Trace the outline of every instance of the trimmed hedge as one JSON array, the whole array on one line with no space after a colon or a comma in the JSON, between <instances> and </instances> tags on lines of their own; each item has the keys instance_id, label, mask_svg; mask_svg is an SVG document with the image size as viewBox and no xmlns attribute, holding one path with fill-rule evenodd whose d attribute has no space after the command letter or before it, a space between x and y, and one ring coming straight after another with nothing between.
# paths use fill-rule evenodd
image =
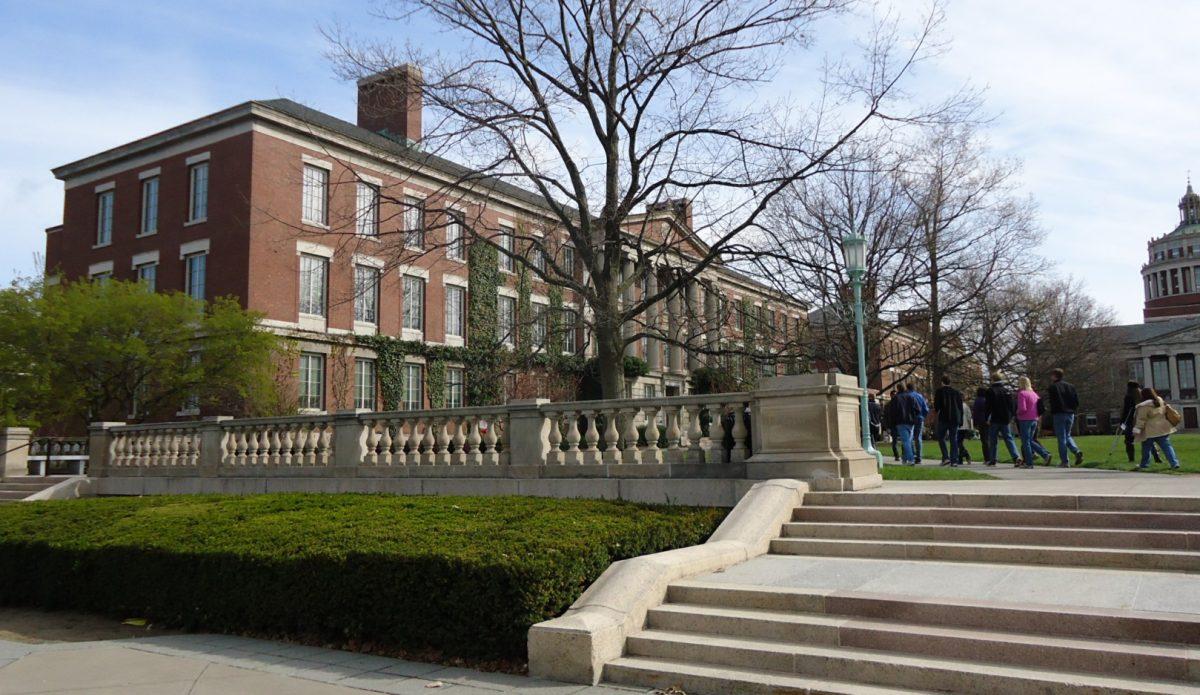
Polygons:
<instances>
[{"instance_id":1,"label":"trimmed hedge","mask_svg":"<svg viewBox=\"0 0 1200 695\"><path fill-rule=\"evenodd\" d=\"M0 506L0 603L143 617L183 628L276 635L341 644L360 644L471 659L525 659L526 631L532 624L561 614L612 561L705 541L722 519L726 510L644 505L595 500L564 500L518 497L411 497L370 495L274 494L242 497L200 496L89 499Z\"/></svg>"}]
</instances>

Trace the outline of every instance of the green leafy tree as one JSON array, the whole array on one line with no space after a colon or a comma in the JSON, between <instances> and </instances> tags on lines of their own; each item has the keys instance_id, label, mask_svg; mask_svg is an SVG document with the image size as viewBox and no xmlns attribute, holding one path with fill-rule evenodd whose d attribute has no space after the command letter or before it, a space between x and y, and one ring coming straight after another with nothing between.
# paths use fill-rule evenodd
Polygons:
<instances>
[{"instance_id":1,"label":"green leafy tree","mask_svg":"<svg viewBox=\"0 0 1200 695\"><path fill-rule=\"evenodd\" d=\"M69 423L101 419L153 419L173 416L185 403L234 415L258 415L293 409L295 403L281 394L276 381L276 359L283 349L277 336L257 328L259 315L243 310L234 298L220 298L206 305L183 294L148 292L141 284L111 281L50 285L22 283L0 292L0 403L6 419L34 424Z\"/></svg>"}]
</instances>

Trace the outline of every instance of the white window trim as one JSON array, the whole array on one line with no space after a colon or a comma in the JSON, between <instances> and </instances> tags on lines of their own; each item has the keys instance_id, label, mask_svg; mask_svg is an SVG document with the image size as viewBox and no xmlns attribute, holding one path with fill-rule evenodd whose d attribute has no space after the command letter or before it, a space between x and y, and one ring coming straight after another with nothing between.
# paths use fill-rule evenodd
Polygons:
<instances>
[{"instance_id":1,"label":"white window trim","mask_svg":"<svg viewBox=\"0 0 1200 695\"><path fill-rule=\"evenodd\" d=\"M406 275L421 277L427 282L429 281L429 273L428 269L409 265L403 265L398 267L398 271L401 276Z\"/></svg>"},{"instance_id":2,"label":"white window trim","mask_svg":"<svg viewBox=\"0 0 1200 695\"><path fill-rule=\"evenodd\" d=\"M210 249L210 239L204 239L194 240L180 245L179 256L180 260L184 259L188 256L200 253L209 253Z\"/></svg>"},{"instance_id":3,"label":"white window trim","mask_svg":"<svg viewBox=\"0 0 1200 695\"><path fill-rule=\"evenodd\" d=\"M133 255L131 265L132 269L135 269L142 265L153 263L159 263L160 255L158 250L154 250Z\"/></svg>"},{"instance_id":4,"label":"white window trim","mask_svg":"<svg viewBox=\"0 0 1200 695\"><path fill-rule=\"evenodd\" d=\"M498 295L508 297L515 299L519 299L519 294L517 290L503 286L499 286L497 290Z\"/></svg>"},{"instance_id":5,"label":"white window trim","mask_svg":"<svg viewBox=\"0 0 1200 695\"><path fill-rule=\"evenodd\" d=\"M113 273L114 262L110 260L89 265L88 270L88 276L92 277L99 274L106 273Z\"/></svg>"},{"instance_id":6,"label":"white window trim","mask_svg":"<svg viewBox=\"0 0 1200 695\"><path fill-rule=\"evenodd\" d=\"M356 170L354 173L358 181L381 187L383 186L383 179L374 176L368 175Z\"/></svg>"},{"instance_id":7,"label":"white window trim","mask_svg":"<svg viewBox=\"0 0 1200 695\"><path fill-rule=\"evenodd\" d=\"M108 182L95 186L94 192L98 194L109 191L115 189L115 181L108 181Z\"/></svg>"},{"instance_id":8,"label":"white window trim","mask_svg":"<svg viewBox=\"0 0 1200 695\"><path fill-rule=\"evenodd\" d=\"M463 325L462 330L466 332L467 296L468 288L466 280L456 276L443 274L443 299L446 295L446 288L453 287L463 290L463 304L462 308L463 320ZM465 345L465 335L453 335L448 333L445 326L445 315L443 318L443 335L446 346L461 346Z\"/></svg>"},{"instance_id":9,"label":"white window trim","mask_svg":"<svg viewBox=\"0 0 1200 695\"><path fill-rule=\"evenodd\" d=\"M312 255L324 257L328 259L333 257L334 253L334 249L330 247L303 240L297 240L296 245L296 255Z\"/></svg>"},{"instance_id":10,"label":"white window trim","mask_svg":"<svg viewBox=\"0 0 1200 695\"><path fill-rule=\"evenodd\" d=\"M465 289L469 289L469 284L468 279L454 274L444 273L442 277L444 285L454 285Z\"/></svg>"},{"instance_id":11,"label":"white window trim","mask_svg":"<svg viewBox=\"0 0 1200 695\"><path fill-rule=\"evenodd\" d=\"M207 222L208 217L204 217L188 221L183 224L184 227L188 227L196 225ZM150 236L148 233L145 237L146 236Z\"/></svg>"},{"instance_id":12,"label":"white window trim","mask_svg":"<svg viewBox=\"0 0 1200 695\"><path fill-rule=\"evenodd\" d=\"M200 163L209 161L211 158L211 153L207 151L190 156L185 159L185 165L189 166Z\"/></svg>"},{"instance_id":13,"label":"white window trim","mask_svg":"<svg viewBox=\"0 0 1200 695\"><path fill-rule=\"evenodd\" d=\"M140 181L150 178L156 177L161 175L161 167L154 167L154 168L143 171L139 173L138 177Z\"/></svg>"},{"instance_id":14,"label":"white window trim","mask_svg":"<svg viewBox=\"0 0 1200 695\"><path fill-rule=\"evenodd\" d=\"M373 256L358 254L353 254L352 259L354 265L358 265L367 266L382 270L385 266L385 261Z\"/></svg>"},{"instance_id":15,"label":"white window trim","mask_svg":"<svg viewBox=\"0 0 1200 695\"><path fill-rule=\"evenodd\" d=\"M354 320L352 334L359 335L376 335L378 332L378 328L376 324Z\"/></svg>"},{"instance_id":16,"label":"white window trim","mask_svg":"<svg viewBox=\"0 0 1200 695\"><path fill-rule=\"evenodd\" d=\"M530 296L531 302L535 304L540 304L548 306L550 302L548 296L535 293L531 293Z\"/></svg>"},{"instance_id":17,"label":"white window trim","mask_svg":"<svg viewBox=\"0 0 1200 695\"><path fill-rule=\"evenodd\" d=\"M326 169L328 171L332 172L333 166L331 162L324 160L302 153L301 155L302 163L313 166Z\"/></svg>"}]
</instances>

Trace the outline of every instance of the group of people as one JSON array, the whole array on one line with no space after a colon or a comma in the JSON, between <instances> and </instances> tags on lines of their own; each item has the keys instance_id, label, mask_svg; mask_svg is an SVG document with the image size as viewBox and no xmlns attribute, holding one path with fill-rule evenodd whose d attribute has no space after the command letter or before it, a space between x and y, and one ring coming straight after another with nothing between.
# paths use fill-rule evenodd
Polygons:
<instances>
[{"instance_id":1,"label":"group of people","mask_svg":"<svg viewBox=\"0 0 1200 695\"><path fill-rule=\"evenodd\" d=\"M884 427L891 433L893 458L907 465L922 464L922 443L926 423L931 413L935 415L934 435L939 445L943 465L955 467L971 461L963 441L977 431L980 437L985 465L996 466L999 453L999 444L1002 440L1013 464L1020 468L1032 468L1036 457L1051 465L1054 457L1038 440L1041 421L1048 410L1051 417L1061 467L1082 465L1084 456L1072 435L1079 399L1075 387L1064 379L1063 369L1053 369L1045 398L1033 389L1029 377L1021 377L1015 393L998 373L991 376L989 385L976 389L974 401L968 403L947 375L942 378L930 404L912 382L894 387L885 408L870 396L870 418L873 440L879 442ZM1123 419L1129 461L1133 462L1135 441L1144 442L1140 467L1146 467L1152 454L1157 460L1160 449L1173 468L1179 465L1169 439L1179 415L1152 390L1130 381ZM1015 424L1021 449L1018 453L1012 430Z\"/></svg>"}]
</instances>

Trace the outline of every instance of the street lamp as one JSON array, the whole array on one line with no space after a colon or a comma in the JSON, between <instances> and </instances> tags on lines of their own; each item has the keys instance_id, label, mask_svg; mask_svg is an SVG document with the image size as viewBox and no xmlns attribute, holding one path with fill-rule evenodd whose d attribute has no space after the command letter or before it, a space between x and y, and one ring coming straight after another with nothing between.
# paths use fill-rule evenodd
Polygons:
<instances>
[{"instance_id":1,"label":"street lamp","mask_svg":"<svg viewBox=\"0 0 1200 695\"><path fill-rule=\"evenodd\" d=\"M883 461L882 454L873 447L870 435L870 423L867 388L866 353L864 336L862 298L862 285L866 270L866 238L858 235L851 235L843 238L842 247L853 291L859 386L861 390L860 405L860 412L862 436L862 445L865 451L876 458L878 468L882 471Z\"/></svg>"}]
</instances>

